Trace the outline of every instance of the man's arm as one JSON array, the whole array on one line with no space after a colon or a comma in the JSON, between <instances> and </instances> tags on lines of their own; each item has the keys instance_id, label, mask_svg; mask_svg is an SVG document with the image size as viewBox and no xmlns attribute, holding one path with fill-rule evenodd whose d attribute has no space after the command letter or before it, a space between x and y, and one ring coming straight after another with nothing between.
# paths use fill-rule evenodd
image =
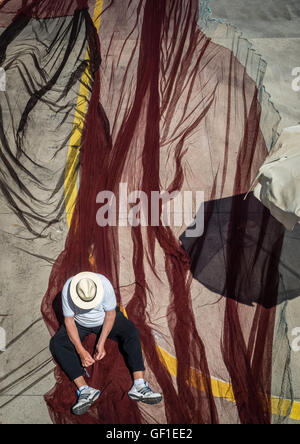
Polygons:
<instances>
[{"instance_id":1,"label":"man's arm","mask_svg":"<svg viewBox=\"0 0 300 444\"><path fill-rule=\"evenodd\" d=\"M94 358L98 361L104 358L106 354L105 348L104 348L106 340L112 329L116 318L116 309L106 312L101 334L97 345L95 354Z\"/></svg>"},{"instance_id":2,"label":"man's arm","mask_svg":"<svg viewBox=\"0 0 300 444\"><path fill-rule=\"evenodd\" d=\"M80 357L83 367L88 367L94 364L96 362L95 361L88 352L83 346L81 342L75 322L75 321L74 317L65 317L65 324L70 341L72 342L77 352Z\"/></svg>"}]
</instances>

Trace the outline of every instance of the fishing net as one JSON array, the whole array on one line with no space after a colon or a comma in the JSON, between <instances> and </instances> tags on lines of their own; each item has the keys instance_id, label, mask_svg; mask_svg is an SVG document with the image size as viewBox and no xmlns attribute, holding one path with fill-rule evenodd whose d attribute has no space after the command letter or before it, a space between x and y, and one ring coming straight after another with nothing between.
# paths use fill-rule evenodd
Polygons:
<instances>
[{"instance_id":1,"label":"fishing net","mask_svg":"<svg viewBox=\"0 0 300 444\"><path fill-rule=\"evenodd\" d=\"M63 322L60 298L62 288L68 278L82 271L100 272L112 281L120 307L140 330L149 383L165 397L159 406L136 405L127 397L131 378L116 343L107 341L107 357L91 369L89 384L102 390L101 400L83 417L73 417L70 410L76 399L74 387L57 365L55 371L56 385L45 397L52 420L58 424L152 423L187 424L208 423L270 423L274 414L287 417L290 413L279 406L289 393L286 373L280 375L280 392L275 402L272 396L272 367L273 345L275 327L280 263L284 229L253 196L244 197L277 136L278 116L263 88L264 62L238 33L227 25L210 21L205 2L199 3L195 0L122 0L86 1L56 0L4 1L0 10L0 62L6 73L7 87L0 104L1 191L5 200L25 227L29 237L46 237L53 228L70 223L65 247L53 265L42 307L43 318L52 336ZM159 205L158 223L151 223L151 192L203 192L206 200L200 208L193 207L193 216L200 211L204 214L204 234L191 236L193 217L178 226L163 221L163 204ZM121 207L120 184L126 184L127 195L138 190L139 212L129 205L127 209L149 215L148 223L129 224L126 212L116 211L116 223L103 226L99 223L99 212L104 204L108 214ZM93 350L96 338L92 335L85 344L89 351ZM109 196L104 203L98 196L102 191ZM171 217L179 216L173 208Z\"/></svg>"}]
</instances>

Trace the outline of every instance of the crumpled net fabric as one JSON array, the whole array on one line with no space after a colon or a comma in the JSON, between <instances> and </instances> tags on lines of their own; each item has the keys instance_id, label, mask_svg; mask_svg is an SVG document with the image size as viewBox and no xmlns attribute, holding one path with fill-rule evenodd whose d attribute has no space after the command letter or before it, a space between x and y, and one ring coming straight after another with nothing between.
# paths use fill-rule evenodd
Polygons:
<instances>
[{"instance_id":1,"label":"crumpled net fabric","mask_svg":"<svg viewBox=\"0 0 300 444\"><path fill-rule=\"evenodd\" d=\"M280 332L282 356L288 363L288 347L284 339L284 320L276 325L276 307L280 277L278 269L284 236L284 229L252 195L243 199L276 137L277 114L262 92L260 59L246 57L249 45L226 47L213 41L204 27L199 27L199 6L197 0L106 0L102 1L72 0L3 0L0 11L0 64L6 70L7 82L19 86L17 95L8 88L0 103L1 192L31 237L44 237L49 228L68 220L70 225L64 249L53 264L42 306L43 317L50 334L54 335L62 321L60 294L66 279L84 270L102 273L112 281L120 307L139 328L150 385L163 393L164 402L155 407L132 403L127 394L132 380L116 343L107 341L107 358L90 369L89 385L102 390L100 400L82 417L73 416L70 410L76 399L74 387L57 365L55 371L56 385L45 397L51 418L55 424L136 424L143 423L196 424L236 423L269 424L273 418L272 357L275 331ZM129 191L142 190L150 197L151 191L205 191L203 236L193 238L185 236L187 227L157 226L99 226L96 222L98 192L108 190L119 196L119 183L126 183ZM281 407L286 396L292 397L288 374L283 372L276 405L278 418L286 418L290 412ZM84 343L89 351L93 350L96 338L92 336ZM228 24L219 28L228 37Z\"/></svg>"},{"instance_id":2,"label":"crumpled net fabric","mask_svg":"<svg viewBox=\"0 0 300 444\"><path fill-rule=\"evenodd\" d=\"M283 224L287 230L293 231L296 225L300 220L299 202L297 198L299 194L298 190L300 183L298 175L298 166L300 157L298 154L300 134L300 125L284 128L276 144L260 169L258 176L259 182L254 191L255 197L261 201L270 210L271 214Z\"/></svg>"}]
</instances>

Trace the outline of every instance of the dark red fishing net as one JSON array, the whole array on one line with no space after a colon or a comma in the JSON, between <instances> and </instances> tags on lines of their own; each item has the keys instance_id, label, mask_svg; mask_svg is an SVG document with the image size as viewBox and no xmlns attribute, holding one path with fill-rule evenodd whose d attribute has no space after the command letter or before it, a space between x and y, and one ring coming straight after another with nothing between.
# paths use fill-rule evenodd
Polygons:
<instances>
[{"instance_id":1,"label":"dark red fishing net","mask_svg":"<svg viewBox=\"0 0 300 444\"><path fill-rule=\"evenodd\" d=\"M271 420L271 365L278 282L278 267L284 230L252 196L244 203L243 198L268 152L261 128L261 107L257 86L233 52L211 41L198 26L198 2L194 0L104 0L99 33L92 20L95 2L35 0L4 2L0 12L1 37L0 52L2 66L24 84L25 92L19 101L20 115L14 118L8 111L14 130L8 137L2 122L0 126L2 169L1 189L14 211L33 235L42 236L46 229L62 219L71 190L64 186L65 172L51 179L36 157L29 153L29 139L39 132L36 110L42 102L57 119L56 133L61 145L53 146L54 133L45 134L45 146L52 145L53 159L62 151L67 155L81 77L88 68L90 96L81 137L72 152L80 151L78 196L64 250L53 265L46 294L42 304L43 317L52 336L62 321L60 294L66 279L82 271L97 271L111 279L119 301L140 331L149 379L152 385L163 393L164 401L159 407L136 405L126 396L131 384L130 376L116 344L107 341L107 358L92 369L89 384L103 391L99 401L85 416L75 417L69 412L76 399L74 387L57 366L55 372L57 384L45 397L51 417L55 423L155 423L184 424L229 422L232 409L236 411L236 422L268 424ZM129 192L141 189L149 198L152 191L203 190L206 196L205 229L202 238L178 238L187 227L180 230L167 226L129 227L100 227L96 222L98 192L110 190L119 197L119 183L127 183ZM211 383L213 377L232 384L236 406L220 400ZM177 374L173 374L162 361L157 345L177 359ZM39 198L33 187L42 189L49 201L56 195L53 211L39 213L47 199ZM191 383L191 368L203 376ZM85 344L91 352L96 342L92 336ZM37 50L32 41L41 43ZM75 168L72 188L76 181Z\"/></svg>"}]
</instances>

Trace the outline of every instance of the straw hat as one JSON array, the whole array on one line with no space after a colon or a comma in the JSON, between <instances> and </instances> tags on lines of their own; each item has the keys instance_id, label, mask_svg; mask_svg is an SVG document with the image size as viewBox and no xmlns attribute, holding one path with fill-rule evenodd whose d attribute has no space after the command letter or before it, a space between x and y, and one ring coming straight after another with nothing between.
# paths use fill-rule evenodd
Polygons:
<instances>
[{"instance_id":1,"label":"straw hat","mask_svg":"<svg viewBox=\"0 0 300 444\"><path fill-rule=\"evenodd\" d=\"M90 310L101 304L104 295L104 291L101 279L96 273L88 272L82 272L75 276L72 280L70 286L70 296L74 304L81 309L86 310Z\"/></svg>"}]
</instances>

